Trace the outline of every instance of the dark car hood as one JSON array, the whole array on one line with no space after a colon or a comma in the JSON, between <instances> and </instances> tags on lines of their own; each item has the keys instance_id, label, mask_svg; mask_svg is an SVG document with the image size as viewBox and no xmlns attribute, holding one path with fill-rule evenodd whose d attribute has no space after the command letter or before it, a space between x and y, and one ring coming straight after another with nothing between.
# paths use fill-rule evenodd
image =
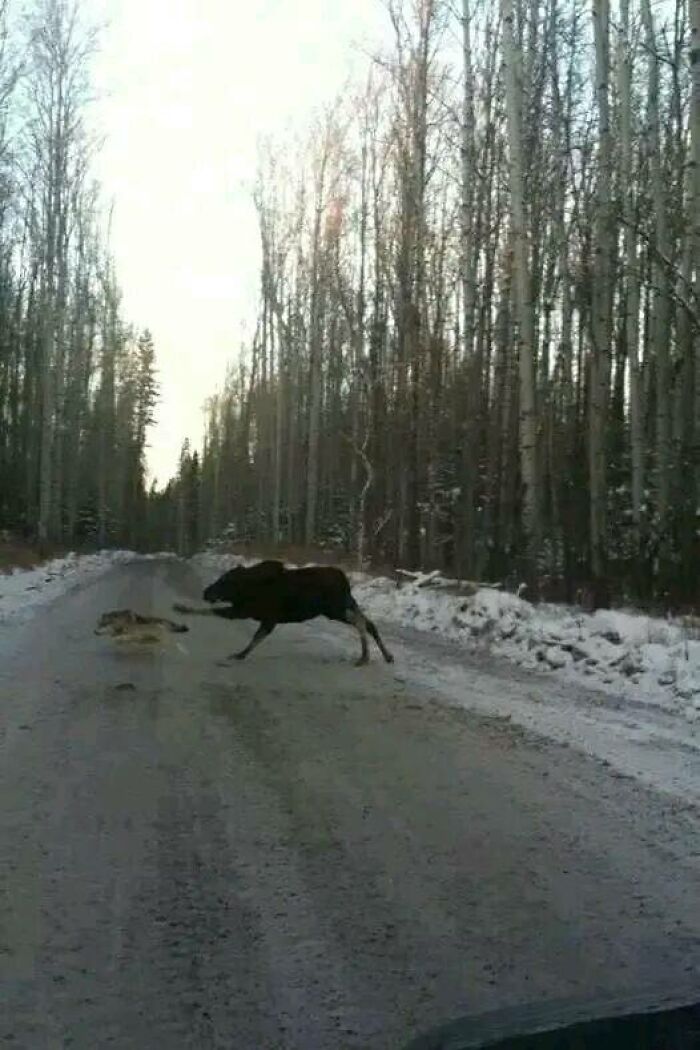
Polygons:
<instances>
[{"instance_id":1,"label":"dark car hood","mask_svg":"<svg viewBox=\"0 0 700 1050\"><path fill-rule=\"evenodd\" d=\"M678 990L635 994L628 996L601 996L594 999L545 1001L462 1018L419 1036L406 1045L402 1050L475 1050L480 1047L498 1050L692 1050L700 1050L700 986Z\"/></svg>"}]
</instances>

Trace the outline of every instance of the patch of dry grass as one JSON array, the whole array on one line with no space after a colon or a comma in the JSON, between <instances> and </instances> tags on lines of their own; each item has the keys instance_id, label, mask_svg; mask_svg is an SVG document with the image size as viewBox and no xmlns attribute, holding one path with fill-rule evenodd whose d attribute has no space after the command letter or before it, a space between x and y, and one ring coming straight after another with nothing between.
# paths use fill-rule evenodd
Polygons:
<instances>
[{"instance_id":1,"label":"patch of dry grass","mask_svg":"<svg viewBox=\"0 0 700 1050\"><path fill-rule=\"evenodd\" d=\"M29 544L5 534L0 536L0 573L7 574L16 568L23 569L30 569L35 568L47 561L65 554L65 550L50 544Z\"/></svg>"}]
</instances>

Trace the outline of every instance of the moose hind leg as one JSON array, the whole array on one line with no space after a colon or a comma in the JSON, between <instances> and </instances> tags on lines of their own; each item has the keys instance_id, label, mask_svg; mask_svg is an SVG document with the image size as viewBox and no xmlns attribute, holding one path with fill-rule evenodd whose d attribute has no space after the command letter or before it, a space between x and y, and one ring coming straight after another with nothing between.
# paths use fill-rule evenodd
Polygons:
<instances>
[{"instance_id":1,"label":"moose hind leg","mask_svg":"<svg viewBox=\"0 0 700 1050\"><path fill-rule=\"evenodd\" d=\"M244 649L239 652L231 654L227 659L232 659L243 660L274 630L275 624L265 623L261 623L251 641Z\"/></svg>"},{"instance_id":2,"label":"moose hind leg","mask_svg":"<svg viewBox=\"0 0 700 1050\"><path fill-rule=\"evenodd\" d=\"M384 658L387 663L394 663L394 658L392 654L386 647L383 642L375 625L369 618L364 617L367 630L378 646Z\"/></svg>"},{"instance_id":3,"label":"moose hind leg","mask_svg":"<svg viewBox=\"0 0 700 1050\"><path fill-rule=\"evenodd\" d=\"M369 648L367 636L367 624L364 615L356 608L351 608L346 611L346 618L347 622L356 628L360 637L361 643L361 656L356 662L356 666L361 666L369 663Z\"/></svg>"}]
</instances>

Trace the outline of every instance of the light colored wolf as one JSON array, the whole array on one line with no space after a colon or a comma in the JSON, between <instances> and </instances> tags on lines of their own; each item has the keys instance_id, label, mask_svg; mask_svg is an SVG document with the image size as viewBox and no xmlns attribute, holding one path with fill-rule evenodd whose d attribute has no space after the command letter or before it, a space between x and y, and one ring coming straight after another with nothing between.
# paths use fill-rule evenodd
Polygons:
<instances>
[{"instance_id":1,"label":"light colored wolf","mask_svg":"<svg viewBox=\"0 0 700 1050\"><path fill-rule=\"evenodd\" d=\"M183 633L190 629L185 625L177 623L166 618L139 614L129 609L108 611L101 616L94 634L99 635L108 635L114 638L125 640L158 642L161 638L163 631Z\"/></svg>"}]
</instances>

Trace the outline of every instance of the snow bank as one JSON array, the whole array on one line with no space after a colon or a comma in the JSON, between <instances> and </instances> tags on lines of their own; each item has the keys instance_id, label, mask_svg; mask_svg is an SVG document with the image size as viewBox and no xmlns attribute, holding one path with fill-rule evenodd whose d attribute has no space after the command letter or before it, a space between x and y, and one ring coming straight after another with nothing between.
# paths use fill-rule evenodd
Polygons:
<instances>
[{"instance_id":1,"label":"snow bank","mask_svg":"<svg viewBox=\"0 0 700 1050\"><path fill-rule=\"evenodd\" d=\"M681 709L690 721L700 720L700 639L680 621L668 621L630 612L601 610L590 614L564 606L545 605L535 606L512 594L493 589L482 589L472 596L462 596L425 586L425 576L398 586L383 578L356 577L354 582L357 599L372 616L450 638L472 648L486 649L523 667L545 671L576 682L677 711Z\"/></svg>"},{"instance_id":2,"label":"snow bank","mask_svg":"<svg viewBox=\"0 0 700 1050\"><path fill-rule=\"evenodd\" d=\"M50 602L72 588L102 574L117 564L132 560L139 556L132 552L117 550L100 552L88 555L78 555L70 553L64 557L50 561L37 568L29 570L18 569L8 574L0 574L0 624L10 620L14 622L28 618L38 606Z\"/></svg>"},{"instance_id":3,"label":"snow bank","mask_svg":"<svg viewBox=\"0 0 700 1050\"><path fill-rule=\"evenodd\" d=\"M386 578L352 574L353 589L358 602L372 617L451 639L473 650L486 650L526 668L547 672L562 679L620 695L683 715L690 722L700 721L700 637L679 621L659 619L631 612L599 610L591 615L567 606L545 605L534 606L513 594L486 587L469 596L459 593L458 583L428 574L398 584ZM193 559L199 571L210 577L244 561L239 557L206 552Z\"/></svg>"}]
</instances>

